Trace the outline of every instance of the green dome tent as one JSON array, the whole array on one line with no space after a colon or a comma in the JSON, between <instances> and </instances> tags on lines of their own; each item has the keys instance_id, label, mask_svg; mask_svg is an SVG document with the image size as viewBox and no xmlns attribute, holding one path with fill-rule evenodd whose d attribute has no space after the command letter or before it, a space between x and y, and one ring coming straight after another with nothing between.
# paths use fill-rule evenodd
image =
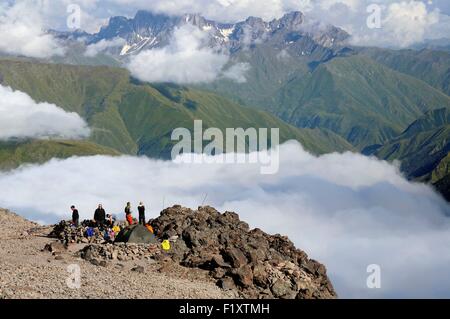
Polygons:
<instances>
[{"instance_id":1,"label":"green dome tent","mask_svg":"<svg viewBox=\"0 0 450 319\"><path fill-rule=\"evenodd\" d=\"M139 224L137 225L132 225L125 228L121 230L119 234L116 237L115 242L136 243L142 243L149 244L153 243L156 244L158 243L157 239L154 234L153 234L144 226Z\"/></svg>"}]
</instances>

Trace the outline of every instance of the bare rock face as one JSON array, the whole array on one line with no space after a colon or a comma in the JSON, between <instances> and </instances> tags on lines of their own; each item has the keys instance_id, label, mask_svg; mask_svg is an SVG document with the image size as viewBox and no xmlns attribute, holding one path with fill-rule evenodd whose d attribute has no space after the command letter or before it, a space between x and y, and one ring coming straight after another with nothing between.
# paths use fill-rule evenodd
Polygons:
<instances>
[{"instance_id":1,"label":"bare rock face","mask_svg":"<svg viewBox=\"0 0 450 319\"><path fill-rule=\"evenodd\" d=\"M269 235L258 229L250 230L248 224L240 220L238 214L231 212L226 212L222 214L210 207L199 207L196 211L180 206L176 206L163 210L159 217L151 222L157 236L162 239L170 239L172 243L172 248L167 254L182 265L188 267L197 267L208 270L219 286L225 289L238 289L242 296L248 298L336 298L337 296L327 275L325 266L316 261L309 259L306 253L297 249L287 237L279 235Z\"/></svg>"}]
</instances>

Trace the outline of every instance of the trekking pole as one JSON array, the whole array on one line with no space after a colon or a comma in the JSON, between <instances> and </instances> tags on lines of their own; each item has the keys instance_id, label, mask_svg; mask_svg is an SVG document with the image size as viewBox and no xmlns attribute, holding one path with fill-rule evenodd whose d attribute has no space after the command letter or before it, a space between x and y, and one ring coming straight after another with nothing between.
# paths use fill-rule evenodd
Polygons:
<instances>
[{"instance_id":1,"label":"trekking pole","mask_svg":"<svg viewBox=\"0 0 450 319\"><path fill-rule=\"evenodd\" d=\"M202 203L202 206L204 206L204 204L207 198L208 194L209 193L206 193Z\"/></svg>"}]
</instances>

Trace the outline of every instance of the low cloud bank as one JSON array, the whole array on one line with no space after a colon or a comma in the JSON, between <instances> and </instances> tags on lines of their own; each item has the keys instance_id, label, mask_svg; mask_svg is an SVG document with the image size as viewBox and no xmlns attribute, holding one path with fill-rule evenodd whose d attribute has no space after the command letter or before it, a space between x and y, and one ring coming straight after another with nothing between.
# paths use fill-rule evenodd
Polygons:
<instances>
[{"instance_id":1,"label":"low cloud bank","mask_svg":"<svg viewBox=\"0 0 450 319\"><path fill-rule=\"evenodd\" d=\"M53 104L45 103L37 103L31 97L25 93L20 91L15 91L9 87L0 85L0 140L30 138L39 139L51 137L74 139L83 138L89 136L90 132L86 122L76 113L70 113Z\"/></svg>"},{"instance_id":2,"label":"low cloud bank","mask_svg":"<svg viewBox=\"0 0 450 319\"><path fill-rule=\"evenodd\" d=\"M450 241L449 205L428 186L408 182L399 173L397 168L385 162L351 153L314 156L308 153L295 141L280 146L280 172L275 175L261 175L257 164L203 164L184 164L134 157L110 157L100 156L53 160L43 165L27 166L8 173L0 173L0 183L3 187L0 196L0 207L9 208L36 220L57 222L55 216L70 217L69 205L74 204L79 207L82 218L92 218L97 203L103 203L108 213L113 213L122 218L125 202L130 201L135 205L142 200L149 207L148 218L157 216L164 206L179 204L195 208L204 202L222 211L234 210L253 227L259 227L268 232L286 234L312 257L324 263L338 292L341 297L450 297L450 251L447 246ZM367 289L367 267L370 263L381 266L381 289Z\"/></svg>"}]
</instances>

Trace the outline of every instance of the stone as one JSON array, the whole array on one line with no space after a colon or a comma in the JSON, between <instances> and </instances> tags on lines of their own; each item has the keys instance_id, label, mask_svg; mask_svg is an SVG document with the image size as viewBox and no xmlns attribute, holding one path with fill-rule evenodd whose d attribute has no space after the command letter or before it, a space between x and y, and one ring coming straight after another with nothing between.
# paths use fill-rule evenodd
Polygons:
<instances>
[{"instance_id":1,"label":"stone","mask_svg":"<svg viewBox=\"0 0 450 319\"><path fill-rule=\"evenodd\" d=\"M46 251L54 253L55 252L60 252L66 250L67 248L65 245L60 242L51 242L53 243L46 244L44 247L43 251Z\"/></svg>"},{"instance_id":2,"label":"stone","mask_svg":"<svg viewBox=\"0 0 450 319\"><path fill-rule=\"evenodd\" d=\"M272 285L271 290L275 298L295 298L295 293L292 289L291 283L290 282L279 279Z\"/></svg>"},{"instance_id":3,"label":"stone","mask_svg":"<svg viewBox=\"0 0 450 319\"><path fill-rule=\"evenodd\" d=\"M257 263L260 261L264 261L266 257L266 255L263 249L259 249L259 248L257 249L253 249L249 250L249 259L250 263L256 264Z\"/></svg>"},{"instance_id":4,"label":"stone","mask_svg":"<svg viewBox=\"0 0 450 319\"><path fill-rule=\"evenodd\" d=\"M216 267L225 268L231 268L231 265L228 263L226 263L221 255L215 254L217 255L214 255L211 261L211 264L213 268L218 268Z\"/></svg>"},{"instance_id":5,"label":"stone","mask_svg":"<svg viewBox=\"0 0 450 319\"><path fill-rule=\"evenodd\" d=\"M212 271L211 270L211 275L214 279L218 279L222 278L226 275L227 271L223 268L217 268Z\"/></svg>"},{"instance_id":6,"label":"stone","mask_svg":"<svg viewBox=\"0 0 450 319\"><path fill-rule=\"evenodd\" d=\"M94 258L90 260L90 263L96 266L100 266L100 261L97 259Z\"/></svg>"},{"instance_id":7,"label":"stone","mask_svg":"<svg viewBox=\"0 0 450 319\"><path fill-rule=\"evenodd\" d=\"M227 277L220 279L217 283L219 287L225 290L231 290L236 289L236 286L232 278L228 277Z\"/></svg>"},{"instance_id":8,"label":"stone","mask_svg":"<svg viewBox=\"0 0 450 319\"><path fill-rule=\"evenodd\" d=\"M249 265L246 265L238 269L233 270L233 274L235 275L235 280L237 284L245 288L247 288L253 285L253 274L251 269Z\"/></svg>"},{"instance_id":9,"label":"stone","mask_svg":"<svg viewBox=\"0 0 450 319\"><path fill-rule=\"evenodd\" d=\"M267 288L269 284L269 276L267 272L266 271L265 266L261 264L258 264L253 267L253 277L254 283L258 286L263 288Z\"/></svg>"},{"instance_id":10,"label":"stone","mask_svg":"<svg viewBox=\"0 0 450 319\"><path fill-rule=\"evenodd\" d=\"M144 273L145 272L145 268L142 266L137 266L131 269L131 271L132 271L140 273Z\"/></svg>"},{"instance_id":11,"label":"stone","mask_svg":"<svg viewBox=\"0 0 450 319\"><path fill-rule=\"evenodd\" d=\"M184 230L182 236L188 247L200 247L201 245L199 239L199 233L195 228L191 227L189 228Z\"/></svg>"},{"instance_id":12,"label":"stone","mask_svg":"<svg viewBox=\"0 0 450 319\"><path fill-rule=\"evenodd\" d=\"M236 248L227 248L223 253L224 258L225 260L230 262L231 265L235 268L239 268L247 264L248 260L247 259L240 249Z\"/></svg>"},{"instance_id":13,"label":"stone","mask_svg":"<svg viewBox=\"0 0 450 319\"><path fill-rule=\"evenodd\" d=\"M111 259L114 260L118 259L118 250L113 250L113 252L111 254Z\"/></svg>"}]
</instances>

